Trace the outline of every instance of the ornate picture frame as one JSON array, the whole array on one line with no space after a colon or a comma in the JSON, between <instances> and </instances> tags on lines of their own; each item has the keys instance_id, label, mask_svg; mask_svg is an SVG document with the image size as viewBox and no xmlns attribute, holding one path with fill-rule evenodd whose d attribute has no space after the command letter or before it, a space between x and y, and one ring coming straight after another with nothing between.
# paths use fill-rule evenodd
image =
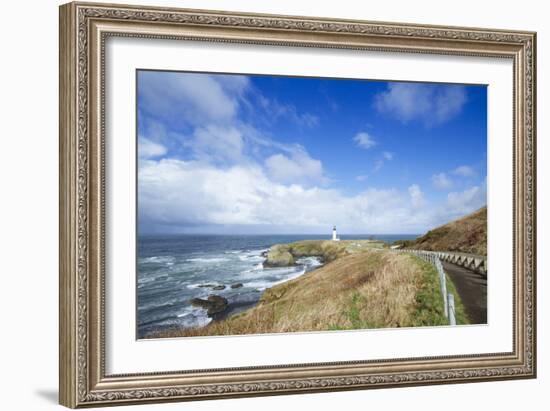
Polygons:
<instances>
[{"instance_id":1,"label":"ornate picture frame","mask_svg":"<svg viewBox=\"0 0 550 411\"><path fill-rule=\"evenodd\" d=\"M77 2L60 6L60 331L60 403L71 408L148 402L177 401L359 389L528 378L536 377L536 33L528 32L297 17L194 10L84 3ZM501 58L513 61L513 239L513 351L484 354L280 365L109 375L105 372L105 206L105 41L111 37L120 37L248 44L264 46L292 46L422 54Z\"/></svg>"}]
</instances>

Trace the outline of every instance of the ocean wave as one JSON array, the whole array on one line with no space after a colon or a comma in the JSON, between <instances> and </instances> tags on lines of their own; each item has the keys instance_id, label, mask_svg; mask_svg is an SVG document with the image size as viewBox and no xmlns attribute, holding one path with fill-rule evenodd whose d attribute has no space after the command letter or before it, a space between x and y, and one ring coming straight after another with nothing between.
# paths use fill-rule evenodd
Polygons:
<instances>
[{"instance_id":1,"label":"ocean wave","mask_svg":"<svg viewBox=\"0 0 550 411\"><path fill-rule=\"evenodd\" d=\"M200 263L207 263L205 264L212 263L218 263L223 262L230 261L230 259L223 257L199 257L195 258L190 258L185 261Z\"/></svg>"},{"instance_id":2,"label":"ocean wave","mask_svg":"<svg viewBox=\"0 0 550 411\"><path fill-rule=\"evenodd\" d=\"M273 283L268 281L250 281L252 282L248 282L244 283L244 286L250 288L256 289L260 291L263 291L273 285Z\"/></svg>"},{"instance_id":3,"label":"ocean wave","mask_svg":"<svg viewBox=\"0 0 550 411\"><path fill-rule=\"evenodd\" d=\"M278 277L283 276L294 273L301 268L300 266L284 267L274 267L264 268L262 262L249 269L243 270L240 274L239 278L260 278L265 276L268 277Z\"/></svg>"},{"instance_id":4,"label":"ocean wave","mask_svg":"<svg viewBox=\"0 0 550 411\"><path fill-rule=\"evenodd\" d=\"M306 272L305 268L295 271L290 275L274 279L262 279L260 278L254 281L245 282L243 285L246 287L258 289L259 291L263 291L268 288L281 284L301 276Z\"/></svg>"},{"instance_id":5,"label":"ocean wave","mask_svg":"<svg viewBox=\"0 0 550 411\"><path fill-rule=\"evenodd\" d=\"M138 278L138 286L141 286L147 283L154 281L156 279L153 277L148 277L150 278L144 277L146 278Z\"/></svg>"},{"instance_id":6,"label":"ocean wave","mask_svg":"<svg viewBox=\"0 0 550 411\"><path fill-rule=\"evenodd\" d=\"M250 250L249 253L251 255L260 255L269 251L269 248L266 248L262 249Z\"/></svg>"},{"instance_id":7,"label":"ocean wave","mask_svg":"<svg viewBox=\"0 0 550 411\"><path fill-rule=\"evenodd\" d=\"M204 309L192 306L188 301L192 298L205 298L212 294L219 294L228 299L230 304L238 306L249 301L257 301L259 294L269 288L299 277L309 271L322 265L321 260L314 257L305 257L297 260L297 265L289 267L263 267L263 253L269 250L263 248L255 248L251 244L251 248L236 250L217 249L210 252L188 252L178 249L171 252L171 256L164 255L140 258L139 263L146 264L138 277L138 317L140 321L138 328L142 334L150 330L174 327L192 328L206 326L211 320ZM218 285L226 285L225 290L211 290ZM231 284L242 283L242 287L232 289ZM210 287L204 287L207 283Z\"/></svg>"},{"instance_id":8,"label":"ocean wave","mask_svg":"<svg viewBox=\"0 0 550 411\"><path fill-rule=\"evenodd\" d=\"M198 327L202 327L210 323L212 319L208 317L206 311L200 308L190 306L184 308L177 316L181 325L187 328Z\"/></svg>"},{"instance_id":9,"label":"ocean wave","mask_svg":"<svg viewBox=\"0 0 550 411\"><path fill-rule=\"evenodd\" d=\"M202 327L206 325L213 320L207 316L206 311L199 308L192 307L190 308L186 307L179 311L168 314L170 315L153 318L140 324L143 331L152 330L156 330L177 327L189 328Z\"/></svg>"},{"instance_id":10,"label":"ocean wave","mask_svg":"<svg viewBox=\"0 0 550 411\"><path fill-rule=\"evenodd\" d=\"M226 289L227 288L227 284L222 284L216 281L208 281L204 281L199 283L196 283L186 284L186 288L191 289L203 289L207 291L212 289L213 287L222 285L226 285ZM222 290L214 290L217 291L224 291Z\"/></svg>"},{"instance_id":11,"label":"ocean wave","mask_svg":"<svg viewBox=\"0 0 550 411\"><path fill-rule=\"evenodd\" d=\"M155 275L152 274L140 276L139 276L137 280L138 286L144 285L151 282L162 279L167 279L168 275L164 273Z\"/></svg>"},{"instance_id":12,"label":"ocean wave","mask_svg":"<svg viewBox=\"0 0 550 411\"><path fill-rule=\"evenodd\" d=\"M153 257L148 257L141 259L142 264L143 263L153 263L171 265L175 262L175 257L171 256L151 256Z\"/></svg>"},{"instance_id":13,"label":"ocean wave","mask_svg":"<svg viewBox=\"0 0 550 411\"><path fill-rule=\"evenodd\" d=\"M254 262L263 261L264 259L265 258L260 255L252 255L249 254L245 255L241 255L238 257L241 261Z\"/></svg>"},{"instance_id":14,"label":"ocean wave","mask_svg":"<svg viewBox=\"0 0 550 411\"><path fill-rule=\"evenodd\" d=\"M314 268L319 267L323 265L323 263L319 257L302 257L296 260L296 262L300 265L304 265L308 267L309 268Z\"/></svg>"}]
</instances>

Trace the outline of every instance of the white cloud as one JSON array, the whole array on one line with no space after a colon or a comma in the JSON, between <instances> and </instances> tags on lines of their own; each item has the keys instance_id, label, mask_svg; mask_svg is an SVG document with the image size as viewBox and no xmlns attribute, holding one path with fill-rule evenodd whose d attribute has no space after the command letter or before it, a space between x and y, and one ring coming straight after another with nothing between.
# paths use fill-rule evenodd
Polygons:
<instances>
[{"instance_id":1,"label":"white cloud","mask_svg":"<svg viewBox=\"0 0 550 411\"><path fill-rule=\"evenodd\" d=\"M432 183L435 188L439 190L445 190L450 188L454 185L453 184L452 180L444 173L438 173L440 174L436 174L431 177Z\"/></svg>"},{"instance_id":2,"label":"white cloud","mask_svg":"<svg viewBox=\"0 0 550 411\"><path fill-rule=\"evenodd\" d=\"M483 184L471 187L461 192L452 192L448 194L445 209L448 214L454 218L467 214L487 204L487 189L486 182L481 183Z\"/></svg>"},{"instance_id":3,"label":"white cloud","mask_svg":"<svg viewBox=\"0 0 550 411\"><path fill-rule=\"evenodd\" d=\"M192 139L184 144L192 148L195 157L200 159L212 161L221 161L225 160L234 161L238 161L242 158L244 145L243 138L241 131L232 126L226 126L208 125L210 126L195 128Z\"/></svg>"},{"instance_id":4,"label":"white cloud","mask_svg":"<svg viewBox=\"0 0 550 411\"><path fill-rule=\"evenodd\" d=\"M180 231L194 228L202 231L209 228L213 233L225 229L236 234L252 226L264 233L277 232L301 232L305 233L324 232L335 224L345 233L422 233L429 229L475 210L485 204L486 191L484 186L476 186L462 192L450 193L442 206L435 206L427 201L419 185L414 184L403 191L394 188L382 189L369 188L357 194L347 194L339 190L293 183L287 184L276 181L257 164L238 165L222 168L203 162L164 159L160 160L142 160L139 170L139 219L141 228Z\"/></svg>"},{"instance_id":5,"label":"white cloud","mask_svg":"<svg viewBox=\"0 0 550 411\"><path fill-rule=\"evenodd\" d=\"M368 179L368 175L359 175L354 178L358 181L364 181Z\"/></svg>"},{"instance_id":6,"label":"white cloud","mask_svg":"<svg viewBox=\"0 0 550 411\"><path fill-rule=\"evenodd\" d=\"M390 161L393 159L393 153L387 151L383 151L385 152L382 152L381 157L375 161L373 169L373 172L377 172L384 166L385 162Z\"/></svg>"},{"instance_id":7,"label":"white cloud","mask_svg":"<svg viewBox=\"0 0 550 411\"><path fill-rule=\"evenodd\" d=\"M284 183L297 183L320 182L324 182L323 169L321 161L311 158L307 152L301 148L297 148L287 155L281 153L273 155L266 159L265 163L268 173L274 181Z\"/></svg>"},{"instance_id":8,"label":"white cloud","mask_svg":"<svg viewBox=\"0 0 550 411\"><path fill-rule=\"evenodd\" d=\"M139 105L140 109L156 118L173 120L178 118L189 124L196 125L225 122L231 121L235 116L239 108L239 101L249 87L249 79L245 76L225 76L188 73L184 74L173 72L140 71L138 75Z\"/></svg>"},{"instance_id":9,"label":"white cloud","mask_svg":"<svg viewBox=\"0 0 550 411\"><path fill-rule=\"evenodd\" d=\"M140 187L139 192L140 221L144 223L163 224L175 226L204 225L214 224L261 225L280 227L322 227L336 224L352 228L359 224L378 230L383 230L392 217L391 212L399 208L403 202L395 190L383 190L369 189L358 195L347 197L337 190L316 187L306 188L297 184L283 184L272 181L258 166L236 166L224 169L215 168L205 163L163 159L159 161L144 161L140 167L139 174Z\"/></svg>"},{"instance_id":10,"label":"white cloud","mask_svg":"<svg viewBox=\"0 0 550 411\"><path fill-rule=\"evenodd\" d=\"M418 184L413 184L408 188L408 192L410 197L411 203L413 208L418 208L422 207L425 203L424 195L423 194Z\"/></svg>"},{"instance_id":11,"label":"white cloud","mask_svg":"<svg viewBox=\"0 0 550 411\"><path fill-rule=\"evenodd\" d=\"M453 174L464 177L472 177L476 175L475 171L472 167L465 165L462 166L460 166L453 170Z\"/></svg>"},{"instance_id":12,"label":"white cloud","mask_svg":"<svg viewBox=\"0 0 550 411\"><path fill-rule=\"evenodd\" d=\"M462 86L454 85L456 86L447 86L434 93L435 97L434 107L435 111L433 121L434 124L444 123L458 114L459 114L467 100L466 89Z\"/></svg>"},{"instance_id":13,"label":"white cloud","mask_svg":"<svg viewBox=\"0 0 550 411\"><path fill-rule=\"evenodd\" d=\"M368 149L371 148L377 144L375 140L366 132L360 132L355 135L353 139L358 146L364 149Z\"/></svg>"},{"instance_id":14,"label":"white cloud","mask_svg":"<svg viewBox=\"0 0 550 411\"><path fill-rule=\"evenodd\" d=\"M319 125L320 121L318 116L316 116L310 113L303 113L298 117L300 122L304 125L308 127L313 127Z\"/></svg>"},{"instance_id":15,"label":"white cloud","mask_svg":"<svg viewBox=\"0 0 550 411\"><path fill-rule=\"evenodd\" d=\"M138 83L139 87L139 110L146 115L147 135L150 139L165 144L169 151L176 150L182 145L190 149L192 157L208 161L246 161L245 152L267 155L279 151L290 153L296 150L293 145L278 143L262 133L251 123L242 120L241 111L249 109L256 118L262 114L252 103L252 96L258 97L255 101L268 112L271 118L285 117L302 126L313 127L319 124L319 118L311 113L300 113L294 105L271 101L255 90L248 77L239 75L216 75L170 72L140 71Z\"/></svg>"},{"instance_id":16,"label":"white cloud","mask_svg":"<svg viewBox=\"0 0 550 411\"><path fill-rule=\"evenodd\" d=\"M164 156L168 150L164 146L160 144L143 137L138 137L138 154L139 158L144 158L142 159Z\"/></svg>"},{"instance_id":17,"label":"white cloud","mask_svg":"<svg viewBox=\"0 0 550 411\"><path fill-rule=\"evenodd\" d=\"M144 162L139 168L139 200L140 222L158 224L190 226L200 224L248 224L257 221L254 211L256 205L262 203L261 191L250 187L258 187L258 177L262 177L260 170L235 167L227 171L213 167L205 163L187 162L171 159Z\"/></svg>"},{"instance_id":18,"label":"white cloud","mask_svg":"<svg viewBox=\"0 0 550 411\"><path fill-rule=\"evenodd\" d=\"M302 113L297 109L295 105L288 103L284 104L274 99L270 99L261 94L259 90L255 90L255 94L261 107L262 107L269 117L268 120L276 120L282 117L286 118L300 126L312 128L317 126L321 123L319 117L313 114L306 112Z\"/></svg>"},{"instance_id":19,"label":"white cloud","mask_svg":"<svg viewBox=\"0 0 550 411\"><path fill-rule=\"evenodd\" d=\"M375 161L373 169L373 172L377 172L383 167L384 163L385 162L381 159L379 159Z\"/></svg>"},{"instance_id":20,"label":"white cloud","mask_svg":"<svg viewBox=\"0 0 550 411\"><path fill-rule=\"evenodd\" d=\"M464 87L456 85L440 86L426 84L410 83L389 83L386 91L380 93L375 96L375 106L379 112L385 113L405 123L415 120L420 120L428 126L435 126L444 123L460 113L466 101L466 91Z\"/></svg>"}]
</instances>

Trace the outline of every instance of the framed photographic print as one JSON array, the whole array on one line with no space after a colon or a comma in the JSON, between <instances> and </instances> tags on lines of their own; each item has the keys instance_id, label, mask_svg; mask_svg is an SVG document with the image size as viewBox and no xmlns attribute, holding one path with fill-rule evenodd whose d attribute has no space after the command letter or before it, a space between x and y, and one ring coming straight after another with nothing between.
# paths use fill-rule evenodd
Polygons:
<instances>
[{"instance_id":1,"label":"framed photographic print","mask_svg":"<svg viewBox=\"0 0 550 411\"><path fill-rule=\"evenodd\" d=\"M60 7L60 403L70 407L387 387L536 377L535 226L535 33L525 32L83 3L70 3Z\"/></svg>"}]
</instances>

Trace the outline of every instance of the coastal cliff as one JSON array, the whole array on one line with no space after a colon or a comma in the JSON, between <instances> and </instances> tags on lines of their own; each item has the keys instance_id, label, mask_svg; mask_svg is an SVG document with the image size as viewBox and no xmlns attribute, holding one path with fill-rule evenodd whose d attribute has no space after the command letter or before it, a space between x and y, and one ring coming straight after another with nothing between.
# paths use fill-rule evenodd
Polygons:
<instances>
[{"instance_id":1,"label":"coastal cliff","mask_svg":"<svg viewBox=\"0 0 550 411\"><path fill-rule=\"evenodd\" d=\"M395 253L387 249L384 242L369 240L327 241L310 240L293 243L273 245L267 252L264 266L278 267L296 264L297 258L314 256L323 260L324 265L297 278L267 289L256 306L245 311L219 321L213 321L206 326L188 329L167 330L152 337L166 337L246 334L400 327L446 324L437 274L433 266L411 255ZM450 285L457 301L457 317L459 323L468 323L459 298Z\"/></svg>"},{"instance_id":2,"label":"coastal cliff","mask_svg":"<svg viewBox=\"0 0 550 411\"><path fill-rule=\"evenodd\" d=\"M319 240L306 240L287 244L277 244L273 246L268 250L264 264L264 267L277 267L290 266L295 264L297 259L301 257L319 257L325 264L333 261L340 257L368 249L381 249L385 247L385 243L377 240L349 240L341 241Z\"/></svg>"}]
</instances>

